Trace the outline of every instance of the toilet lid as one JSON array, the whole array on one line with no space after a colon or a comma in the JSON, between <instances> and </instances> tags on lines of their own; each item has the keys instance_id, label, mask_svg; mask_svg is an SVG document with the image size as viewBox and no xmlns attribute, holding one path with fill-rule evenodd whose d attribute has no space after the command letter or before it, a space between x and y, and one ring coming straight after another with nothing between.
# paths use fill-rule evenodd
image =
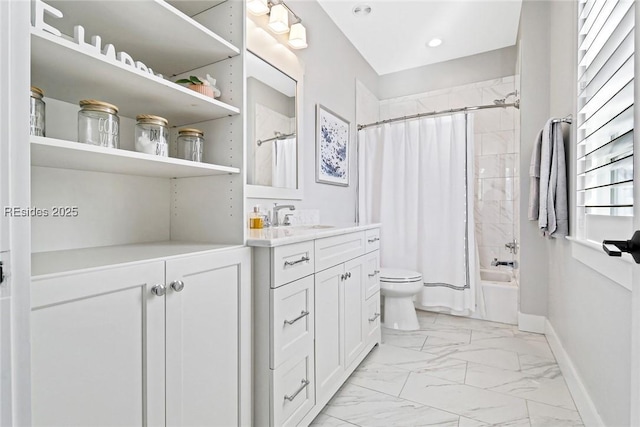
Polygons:
<instances>
[{"instance_id":1,"label":"toilet lid","mask_svg":"<svg viewBox=\"0 0 640 427\"><path fill-rule=\"evenodd\" d=\"M413 282L418 281L422 279L422 275L418 272L407 270L402 269L382 268L380 274L380 279L387 282Z\"/></svg>"}]
</instances>

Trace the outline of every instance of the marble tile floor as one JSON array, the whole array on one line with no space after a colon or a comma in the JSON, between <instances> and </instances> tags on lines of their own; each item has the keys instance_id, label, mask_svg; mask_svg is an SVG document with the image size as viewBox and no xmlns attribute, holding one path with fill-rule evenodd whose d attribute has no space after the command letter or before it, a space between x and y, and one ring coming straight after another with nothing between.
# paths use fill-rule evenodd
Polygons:
<instances>
[{"instance_id":1,"label":"marble tile floor","mask_svg":"<svg viewBox=\"0 0 640 427\"><path fill-rule=\"evenodd\" d=\"M468 427L496 426L511 427L555 427L584 426L544 335L521 332L515 326L428 312L418 311L421 328L417 331L404 332L382 329L382 343L372 351L314 421L311 426L352 427L414 427L423 426Z\"/></svg>"}]
</instances>

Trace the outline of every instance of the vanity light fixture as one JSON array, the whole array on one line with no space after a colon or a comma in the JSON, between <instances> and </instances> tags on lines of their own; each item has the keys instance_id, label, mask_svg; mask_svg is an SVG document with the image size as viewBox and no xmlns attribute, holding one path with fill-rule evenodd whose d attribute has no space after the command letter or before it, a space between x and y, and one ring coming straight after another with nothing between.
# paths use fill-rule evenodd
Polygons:
<instances>
[{"instance_id":1,"label":"vanity light fixture","mask_svg":"<svg viewBox=\"0 0 640 427\"><path fill-rule=\"evenodd\" d=\"M288 45L294 49L302 49L308 47L306 36L306 29L302 24L302 19L293 12L290 7L281 0L247 0L247 10L254 15L260 15L269 14L269 19L268 26L271 31L276 34L282 34L289 33ZM294 17L294 22L290 27L289 25L289 13Z\"/></svg>"},{"instance_id":2,"label":"vanity light fixture","mask_svg":"<svg viewBox=\"0 0 640 427\"><path fill-rule=\"evenodd\" d=\"M442 40L438 38L434 38L428 42L427 45L430 47L437 47L441 45L442 44Z\"/></svg>"},{"instance_id":3,"label":"vanity light fixture","mask_svg":"<svg viewBox=\"0 0 640 427\"><path fill-rule=\"evenodd\" d=\"M247 5L247 10L252 14L258 16L266 15L269 11L269 6L267 0L248 0Z\"/></svg>"}]
</instances>

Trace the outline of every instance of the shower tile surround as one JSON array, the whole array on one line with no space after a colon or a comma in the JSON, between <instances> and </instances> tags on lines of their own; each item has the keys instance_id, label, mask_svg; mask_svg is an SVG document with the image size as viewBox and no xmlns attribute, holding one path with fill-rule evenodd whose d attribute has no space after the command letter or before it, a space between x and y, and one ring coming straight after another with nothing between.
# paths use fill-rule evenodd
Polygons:
<instances>
[{"instance_id":1,"label":"shower tile surround","mask_svg":"<svg viewBox=\"0 0 640 427\"><path fill-rule=\"evenodd\" d=\"M474 112L475 183L474 187L475 201L475 228L481 268L497 268L490 265L494 258L504 261L518 260L518 256L511 254L504 245L515 237L519 238L519 146L519 117L518 110L512 108L483 110ZM495 99L503 99L505 95L518 89L515 75L504 78L486 81L429 92L384 100L380 101L380 120L428 112L479 105L492 104ZM506 102L513 102L512 96Z\"/></svg>"},{"instance_id":2,"label":"shower tile surround","mask_svg":"<svg viewBox=\"0 0 640 427\"><path fill-rule=\"evenodd\" d=\"M514 326L429 312L418 311L420 330L411 332L394 331L382 328L382 345L374 348L367 357L313 422L311 426L436 426L469 427L476 426L579 427L583 424L558 365L543 335L521 332Z\"/></svg>"}]
</instances>

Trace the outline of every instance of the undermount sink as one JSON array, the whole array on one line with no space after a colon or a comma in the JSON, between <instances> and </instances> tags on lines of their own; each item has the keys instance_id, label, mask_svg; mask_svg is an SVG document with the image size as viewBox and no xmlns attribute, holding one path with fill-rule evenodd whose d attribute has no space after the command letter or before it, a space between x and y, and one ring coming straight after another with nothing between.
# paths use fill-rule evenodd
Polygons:
<instances>
[{"instance_id":1,"label":"undermount sink","mask_svg":"<svg viewBox=\"0 0 640 427\"><path fill-rule=\"evenodd\" d=\"M295 227L295 228L304 229L326 229L335 228L335 226L331 225L327 225L318 224L314 225L303 225Z\"/></svg>"}]
</instances>

